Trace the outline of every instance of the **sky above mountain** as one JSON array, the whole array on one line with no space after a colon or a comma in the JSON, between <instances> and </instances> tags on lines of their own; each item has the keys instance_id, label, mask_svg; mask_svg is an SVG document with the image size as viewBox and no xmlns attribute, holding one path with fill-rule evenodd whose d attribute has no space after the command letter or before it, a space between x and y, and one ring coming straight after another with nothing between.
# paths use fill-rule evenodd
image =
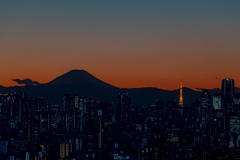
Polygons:
<instances>
[{"instance_id":1,"label":"sky above mountain","mask_svg":"<svg viewBox=\"0 0 240 160\"><path fill-rule=\"evenodd\" d=\"M213 88L220 87L221 81L215 77L235 79L236 86L240 86L239 68L240 52L240 0L225 1L221 0L181 1L177 0L161 1L132 0L96 1L79 0L25 1L0 1L0 55L1 60L0 67L0 85L7 86L15 85L12 79L29 79L43 83L47 83L62 74L72 69L84 69L105 82L121 88L146 87L156 87L164 89L178 89L182 77L184 86L192 88Z\"/></svg>"}]
</instances>

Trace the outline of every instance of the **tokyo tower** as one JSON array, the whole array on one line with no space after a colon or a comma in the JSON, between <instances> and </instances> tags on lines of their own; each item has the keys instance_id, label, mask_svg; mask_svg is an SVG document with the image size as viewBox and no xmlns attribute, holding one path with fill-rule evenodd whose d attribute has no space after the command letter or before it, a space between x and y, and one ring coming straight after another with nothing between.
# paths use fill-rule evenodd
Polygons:
<instances>
[{"instance_id":1,"label":"tokyo tower","mask_svg":"<svg viewBox=\"0 0 240 160\"><path fill-rule=\"evenodd\" d=\"M180 89L180 93L179 104L182 108L183 106L183 102L182 89L182 80L181 78Z\"/></svg>"}]
</instances>

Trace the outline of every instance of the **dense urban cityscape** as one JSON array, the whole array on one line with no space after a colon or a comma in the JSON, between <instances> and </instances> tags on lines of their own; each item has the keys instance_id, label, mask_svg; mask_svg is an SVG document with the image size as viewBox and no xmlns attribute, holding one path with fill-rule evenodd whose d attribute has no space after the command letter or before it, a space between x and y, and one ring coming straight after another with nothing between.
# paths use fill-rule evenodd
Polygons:
<instances>
[{"instance_id":1,"label":"dense urban cityscape","mask_svg":"<svg viewBox=\"0 0 240 160\"><path fill-rule=\"evenodd\" d=\"M27 92L4 93L0 94L0 159L20 160L27 159L80 159L78 160L95 159L137 160L150 159L240 159L240 115L240 95L235 93L234 83L234 79L222 79L221 93L211 95L209 91L204 88L201 92L201 96L193 102L191 106L184 106L184 93L182 93L182 81L180 87L179 100L168 100L166 105L163 101L153 102L153 105L140 108L131 103L131 96L127 93L120 93L116 95L117 99L116 110L113 109L113 102L100 102L90 97L86 97L76 94L63 94L63 105L58 105L44 102L44 97L28 97Z\"/></svg>"},{"instance_id":2,"label":"dense urban cityscape","mask_svg":"<svg viewBox=\"0 0 240 160\"><path fill-rule=\"evenodd\" d=\"M199 1L187 0L168 0L164 1L130 0L59 0L51 1L47 0L35 1L6 0L0 2L0 69L0 160L155 160L188 160L240 159L240 78L239 74L240 62L240 0L231 1L221 0L203 0Z\"/></svg>"}]
</instances>

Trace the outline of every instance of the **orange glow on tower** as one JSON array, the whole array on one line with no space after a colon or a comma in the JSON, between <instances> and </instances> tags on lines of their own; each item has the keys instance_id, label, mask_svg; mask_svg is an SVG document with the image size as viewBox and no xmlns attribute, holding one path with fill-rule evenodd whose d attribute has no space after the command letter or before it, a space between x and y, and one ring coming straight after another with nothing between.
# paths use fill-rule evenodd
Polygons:
<instances>
[{"instance_id":1,"label":"orange glow on tower","mask_svg":"<svg viewBox=\"0 0 240 160\"><path fill-rule=\"evenodd\" d=\"M182 108L183 106L183 102L182 89L182 80L181 78L180 89L180 93L179 104Z\"/></svg>"}]
</instances>

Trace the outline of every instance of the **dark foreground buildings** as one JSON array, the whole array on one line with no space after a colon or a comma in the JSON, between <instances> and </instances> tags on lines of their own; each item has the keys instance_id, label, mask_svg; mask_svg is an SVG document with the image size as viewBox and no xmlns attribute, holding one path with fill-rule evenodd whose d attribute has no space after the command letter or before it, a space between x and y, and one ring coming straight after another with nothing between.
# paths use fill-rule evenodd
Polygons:
<instances>
[{"instance_id":1,"label":"dark foreground buildings","mask_svg":"<svg viewBox=\"0 0 240 160\"><path fill-rule=\"evenodd\" d=\"M234 83L234 79L224 79L222 82L222 88L221 93L216 93L212 95L208 90L202 90L201 95L191 106L184 106L183 102L182 89L180 89L180 102L173 100L169 100L165 105L163 101L156 101L152 106L134 106L131 102L131 97L126 93L116 94L117 104L110 102L99 102L93 99L75 94L67 94L63 95L63 107L50 103L45 103L43 97L28 97L26 92L20 92L12 94L0 94L0 159L18 160L39 159L76 159L85 160L89 159L116 160L174 159L240 159L240 98L239 94L235 94Z\"/></svg>"}]
</instances>

